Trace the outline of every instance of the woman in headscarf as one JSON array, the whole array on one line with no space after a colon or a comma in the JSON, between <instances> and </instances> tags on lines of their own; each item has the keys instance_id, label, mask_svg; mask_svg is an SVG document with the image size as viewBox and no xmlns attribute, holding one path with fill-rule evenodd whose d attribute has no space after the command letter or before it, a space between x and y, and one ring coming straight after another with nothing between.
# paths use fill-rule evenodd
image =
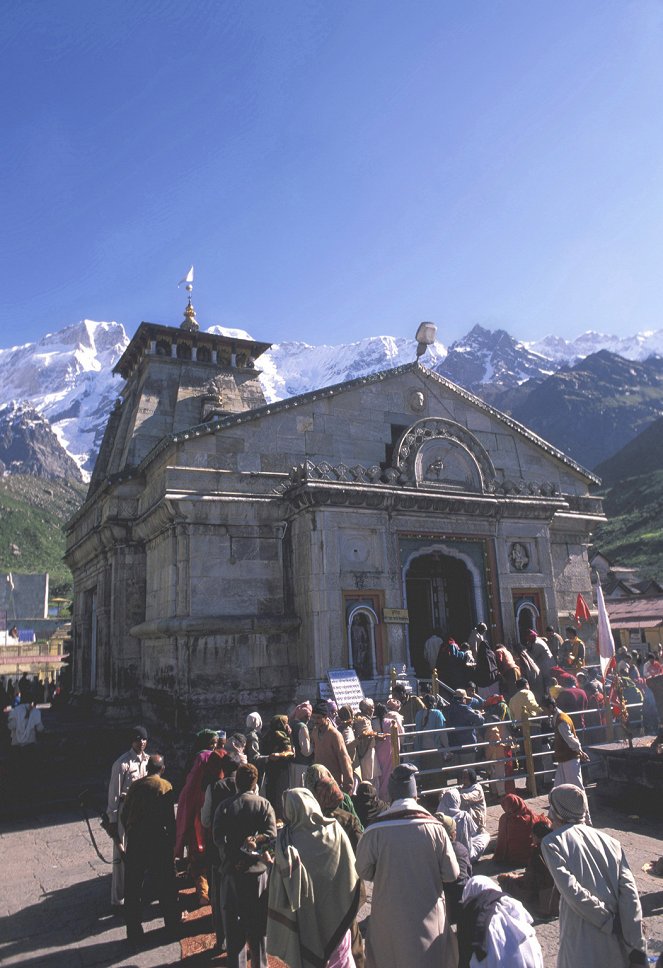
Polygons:
<instances>
[{"instance_id":1,"label":"woman in headscarf","mask_svg":"<svg viewBox=\"0 0 663 968\"><path fill-rule=\"evenodd\" d=\"M217 748L219 737L218 731L211 728L205 728L195 734L192 746L187 756L184 766L184 775L187 776L191 769L198 754L204 750L212 750Z\"/></svg>"},{"instance_id":2,"label":"woman in headscarf","mask_svg":"<svg viewBox=\"0 0 663 968\"><path fill-rule=\"evenodd\" d=\"M236 758L241 766L248 762L246 751L247 740L245 735L238 732L235 732L225 740L224 747L228 754Z\"/></svg>"},{"instance_id":3,"label":"woman in headscarf","mask_svg":"<svg viewBox=\"0 0 663 968\"><path fill-rule=\"evenodd\" d=\"M245 726L246 728L246 745L244 750L248 763L254 765L258 768L260 779L264 770L264 760L260 752L260 735L262 728L262 719L258 712L253 712L247 715Z\"/></svg>"},{"instance_id":4,"label":"woman in headscarf","mask_svg":"<svg viewBox=\"0 0 663 968\"><path fill-rule=\"evenodd\" d=\"M324 815L310 790L296 788L285 793L283 800L284 826L277 836L275 855L269 886L269 911L267 941L268 952L280 958L291 968L304 968L313 964L330 968L354 968L355 963L351 953L351 926L356 916L359 902L359 882L349 841L335 820Z\"/></svg>"},{"instance_id":5,"label":"woman in headscarf","mask_svg":"<svg viewBox=\"0 0 663 968\"><path fill-rule=\"evenodd\" d=\"M507 794L502 800L503 813L499 820L497 842L493 858L495 861L513 866L524 866L528 863L532 849L532 830L535 823L544 818L531 810L522 798L514 794Z\"/></svg>"},{"instance_id":6,"label":"woman in headscarf","mask_svg":"<svg viewBox=\"0 0 663 968\"><path fill-rule=\"evenodd\" d=\"M516 680L521 677L521 672L514 659L513 655L505 645L500 643L495 648L494 652L501 681L504 688L502 690L507 700L511 698L516 691Z\"/></svg>"},{"instance_id":7,"label":"woman in headscarf","mask_svg":"<svg viewBox=\"0 0 663 968\"><path fill-rule=\"evenodd\" d=\"M480 829L473 819L469 811L462 809L460 790L456 787L452 787L444 792L441 796L435 814L443 814L453 819L456 824L456 839L466 847L472 862L476 861L484 853L489 839L484 831Z\"/></svg>"},{"instance_id":8,"label":"woman in headscarf","mask_svg":"<svg viewBox=\"0 0 663 968\"><path fill-rule=\"evenodd\" d=\"M473 876L467 883L464 889L458 923L459 968L544 968L543 955L532 924L532 918L521 904L501 891L496 881L484 876Z\"/></svg>"},{"instance_id":9,"label":"woman in headscarf","mask_svg":"<svg viewBox=\"0 0 663 968\"><path fill-rule=\"evenodd\" d=\"M262 755L266 757L265 772L265 796L271 804L275 812L277 820L283 820L282 808L283 794L288 787L289 771L289 764L294 755L287 715L277 715L272 718L269 728L262 738L260 746Z\"/></svg>"},{"instance_id":10,"label":"woman in headscarf","mask_svg":"<svg viewBox=\"0 0 663 968\"><path fill-rule=\"evenodd\" d=\"M388 800L388 782L394 767L392 748L392 730L394 726L400 738L404 732L403 721L400 712L400 701L393 699L389 699L386 704L378 703L375 708L376 716L378 723L378 735L376 739L376 754L380 771L379 782L376 786L380 797L384 800Z\"/></svg>"},{"instance_id":11,"label":"woman in headscarf","mask_svg":"<svg viewBox=\"0 0 663 968\"><path fill-rule=\"evenodd\" d=\"M328 769L320 764L313 764L305 770L304 779L304 785L315 797L324 815L336 819L348 837L354 852L356 852L358 841L363 831L363 826L360 822L353 805L352 800L348 794L343 794L338 784Z\"/></svg>"},{"instance_id":12,"label":"woman in headscarf","mask_svg":"<svg viewBox=\"0 0 663 968\"><path fill-rule=\"evenodd\" d=\"M289 784L291 788L303 786L303 777L307 767L312 763L314 758L309 727L309 723L313 712L312 705L308 700L296 706L291 715L291 734L294 753L294 757L289 766Z\"/></svg>"},{"instance_id":13,"label":"woman in headscarf","mask_svg":"<svg viewBox=\"0 0 663 968\"><path fill-rule=\"evenodd\" d=\"M190 874L194 882L199 905L203 906L209 903L209 890L207 876L206 841L205 832L201 820L201 813L207 787L218 780L222 773L225 756L219 751L207 749L198 753L188 774L178 800L176 823L175 857L182 858L186 855Z\"/></svg>"},{"instance_id":14,"label":"woman in headscarf","mask_svg":"<svg viewBox=\"0 0 663 968\"><path fill-rule=\"evenodd\" d=\"M376 735L372 727L371 721L367 716L359 715L354 718L354 729L356 740L356 761L355 772L361 780L375 783L379 780L380 770L376 754Z\"/></svg>"},{"instance_id":15,"label":"woman in headscarf","mask_svg":"<svg viewBox=\"0 0 663 968\"><path fill-rule=\"evenodd\" d=\"M526 868L523 873L513 872L498 875L497 879L502 889L511 896L520 901L533 916L539 918L557 917L559 913L559 893L542 856L541 841L553 830L549 820L541 820L535 823L532 830L533 848Z\"/></svg>"},{"instance_id":16,"label":"woman in headscarf","mask_svg":"<svg viewBox=\"0 0 663 968\"><path fill-rule=\"evenodd\" d=\"M389 803L379 798L375 787L370 782L364 781L358 784L356 793L352 797L352 802L360 822L364 828L375 822L381 813L388 809Z\"/></svg>"},{"instance_id":17,"label":"woman in headscarf","mask_svg":"<svg viewBox=\"0 0 663 968\"><path fill-rule=\"evenodd\" d=\"M456 839L456 823L454 819L447 815L438 812L435 817L440 820L448 834L459 868L459 877L454 881L443 884L448 917L451 924L457 924L459 914L462 895L465 885L472 875L472 866L469 854L465 846Z\"/></svg>"},{"instance_id":18,"label":"woman in headscarf","mask_svg":"<svg viewBox=\"0 0 663 968\"><path fill-rule=\"evenodd\" d=\"M353 726L354 714L350 706L344 705L339 708L338 715L339 729L347 750L349 756L353 764L355 763L356 747L356 741Z\"/></svg>"}]
</instances>

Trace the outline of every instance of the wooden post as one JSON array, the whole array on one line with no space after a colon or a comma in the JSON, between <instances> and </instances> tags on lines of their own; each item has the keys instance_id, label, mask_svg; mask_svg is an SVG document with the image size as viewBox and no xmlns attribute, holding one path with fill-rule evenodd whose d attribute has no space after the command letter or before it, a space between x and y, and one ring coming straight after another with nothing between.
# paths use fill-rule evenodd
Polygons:
<instances>
[{"instance_id":1,"label":"wooden post","mask_svg":"<svg viewBox=\"0 0 663 968\"><path fill-rule=\"evenodd\" d=\"M431 690L433 695L437 697L439 693L438 692L439 689L438 684L438 677L437 670L435 667L432 671L432 675Z\"/></svg>"},{"instance_id":2,"label":"wooden post","mask_svg":"<svg viewBox=\"0 0 663 968\"><path fill-rule=\"evenodd\" d=\"M392 765L394 768L400 764L400 745L398 727L396 722L392 722L391 727L391 738L392 760Z\"/></svg>"},{"instance_id":3,"label":"wooden post","mask_svg":"<svg viewBox=\"0 0 663 968\"><path fill-rule=\"evenodd\" d=\"M536 796L537 792L537 788L531 736L531 728L529 722L529 718L524 714L521 724L526 763L527 777L527 786L532 796Z\"/></svg>"}]
</instances>

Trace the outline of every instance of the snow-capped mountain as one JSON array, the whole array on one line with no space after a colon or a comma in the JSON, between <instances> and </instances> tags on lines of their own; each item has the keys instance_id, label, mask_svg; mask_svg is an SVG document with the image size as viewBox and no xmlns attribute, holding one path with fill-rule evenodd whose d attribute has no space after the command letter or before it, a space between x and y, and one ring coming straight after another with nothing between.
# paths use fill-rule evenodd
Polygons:
<instances>
[{"instance_id":1,"label":"snow-capped mountain","mask_svg":"<svg viewBox=\"0 0 663 968\"><path fill-rule=\"evenodd\" d=\"M303 342L287 342L275 345L259 359L259 364L263 372L261 379L267 397L270 402L326 386L363 376L380 370L399 366L415 360L417 344L413 339L386 337L370 337L350 344L313 346ZM437 342L428 348L425 360L427 366L435 367L445 358L446 350L441 343Z\"/></svg>"},{"instance_id":2,"label":"snow-capped mountain","mask_svg":"<svg viewBox=\"0 0 663 968\"><path fill-rule=\"evenodd\" d=\"M620 337L588 330L571 341L552 334L539 340L522 343L527 350L557 363L573 363L601 350L606 350L630 360L642 361L653 355L663 356L663 329L641 331L632 336Z\"/></svg>"},{"instance_id":3,"label":"snow-capped mountain","mask_svg":"<svg viewBox=\"0 0 663 968\"><path fill-rule=\"evenodd\" d=\"M85 475L90 471L100 444L107 417L118 394L120 383L110 372L129 342L124 326L115 322L97 322L82 320L55 333L47 335L37 342L0 350L0 402L24 401L47 419L65 451L74 459Z\"/></svg>"},{"instance_id":4,"label":"snow-capped mountain","mask_svg":"<svg viewBox=\"0 0 663 968\"><path fill-rule=\"evenodd\" d=\"M557 365L540 353L536 353L501 329L491 331L476 324L465 337L451 344L447 355L441 362L433 367L436 371L464 387L478 393L490 385L492 395L504 389L511 388L531 379L540 379L548 376L557 369Z\"/></svg>"},{"instance_id":5,"label":"snow-capped mountain","mask_svg":"<svg viewBox=\"0 0 663 968\"><path fill-rule=\"evenodd\" d=\"M112 369L130 341L121 323L83 320L34 342L0 351L0 405L19 400L47 419L63 448L87 478L94 464L109 412L122 387L121 378L112 376ZM572 341L553 336L532 342L517 341L504 330L492 331L477 325L463 339L455 341L448 349L439 341L429 348L423 362L443 375L496 403L511 409L509 393L517 393L519 402L530 380L535 387L559 370L604 348L636 362L655 354L663 355L663 330L642 332L632 337L615 337L588 331ZM415 340L378 335L347 344L314 346L300 341L276 344L258 360L265 394L269 402L413 361L417 352ZM247 332L214 325L209 331L239 338L252 338Z\"/></svg>"}]
</instances>

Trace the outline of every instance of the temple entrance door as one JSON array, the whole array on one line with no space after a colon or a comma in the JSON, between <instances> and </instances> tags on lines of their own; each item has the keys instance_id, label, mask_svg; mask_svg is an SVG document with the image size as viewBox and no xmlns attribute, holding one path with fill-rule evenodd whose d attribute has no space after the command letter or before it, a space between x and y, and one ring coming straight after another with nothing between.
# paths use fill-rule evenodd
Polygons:
<instances>
[{"instance_id":1,"label":"temple entrance door","mask_svg":"<svg viewBox=\"0 0 663 968\"><path fill-rule=\"evenodd\" d=\"M417 676L425 677L429 675L428 665L424 657L423 647L433 628L439 628L443 637L453 637L459 644L465 641L477 621L474 598L472 576L463 561L452 556L435 552L414 558L406 574L406 592L409 617L409 637L410 659Z\"/></svg>"},{"instance_id":2,"label":"temple entrance door","mask_svg":"<svg viewBox=\"0 0 663 968\"><path fill-rule=\"evenodd\" d=\"M519 642L523 645L528 645L528 633L532 630L542 635L544 625L541 607L541 595L536 592L513 592L514 610L518 633Z\"/></svg>"}]
</instances>

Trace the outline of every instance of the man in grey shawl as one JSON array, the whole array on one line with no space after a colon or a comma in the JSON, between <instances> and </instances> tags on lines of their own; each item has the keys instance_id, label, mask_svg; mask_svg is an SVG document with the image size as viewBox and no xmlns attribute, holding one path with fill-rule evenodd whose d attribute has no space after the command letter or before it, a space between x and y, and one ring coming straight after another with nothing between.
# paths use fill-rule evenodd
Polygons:
<instances>
[{"instance_id":1,"label":"man in grey shawl","mask_svg":"<svg viewBox=\"0 0 663 968\"><path fill-rule=\"evenodd\" d=\"M389 781L389 792L393 803L364 832L357 848L357 871L364 880L373 882L373 896L366 943L366 968L457 968L457 947L447 919L443 885L457 880L460 870L454 851L443 824L418 805L415 777L417 770L412 764L401 764L394 769ZM403 884L413 885L413 890L403 890Z\"/></svg>"},{"instance_id":2,"label":"man in grey shawl","mask_svg":"<svg viewBox=\"0 0 663 968\"><path fill-rule=\"evenodd\" d=\"M542 840L542 856L560 893L560 942L556 968L578 968L580 962L584 968L626 968L631 965L647 965L647 958L640 902L634 878L619 841L583 823L587 810L586 792L573 784L563 784L554 788L549 795L549 814L554 830Z\"/></svg>"}]
</instances>

